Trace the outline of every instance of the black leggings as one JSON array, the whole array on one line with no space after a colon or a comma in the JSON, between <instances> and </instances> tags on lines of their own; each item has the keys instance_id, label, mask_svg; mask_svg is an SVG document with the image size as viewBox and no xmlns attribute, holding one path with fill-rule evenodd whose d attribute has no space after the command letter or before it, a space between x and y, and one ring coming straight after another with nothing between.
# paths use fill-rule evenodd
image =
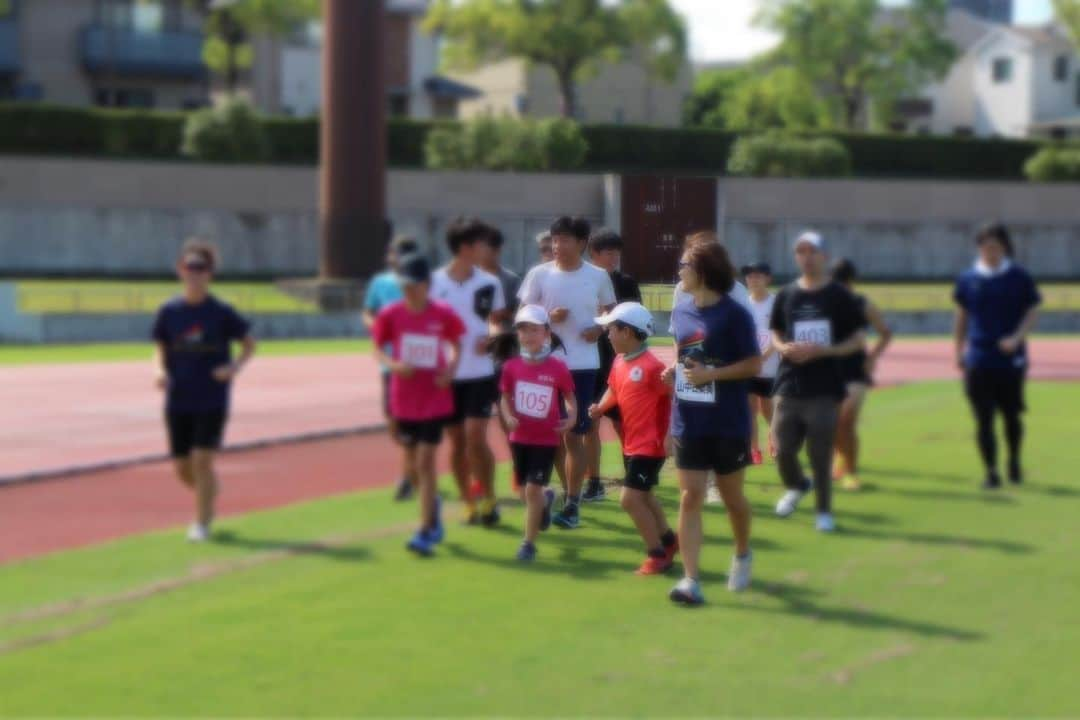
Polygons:
<instances>
[{"instance_id":1,"label":"black leggings","mask_svg":"<svg viewBox=\"0 0 1080 720\"><path fill-rule=\"evenodd\" d=\"M1000 411L1003 417L1009 458L1009 472L1015 475L1020 472L1020 457L1023 434L1022 414L1025 410L1024 393L1024 371L991 369L968 369L965 374L965 388L977 425L976 440L987 472L997 472L997 447L994 424L996 411Z\"/></svg>"}]
</instances>

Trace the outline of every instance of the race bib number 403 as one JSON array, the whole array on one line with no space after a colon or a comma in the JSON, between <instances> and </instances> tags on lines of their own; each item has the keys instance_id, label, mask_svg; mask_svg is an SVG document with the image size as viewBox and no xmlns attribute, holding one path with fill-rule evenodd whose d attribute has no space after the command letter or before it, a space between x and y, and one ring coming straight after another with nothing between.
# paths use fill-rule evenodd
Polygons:
<instances>
[{"instance_id":1,"label":"race bib number 403","mask_svg":"<svg viewBox=\"0 0 1080 720\"><path fill-rule=\"evenodd\" d=\"M518 380L515 385L514 400L516 413L521 416L540 419L546 419L549 415L552 405L554 393L552 387Z\"/></svg>"},{"instance_id":2,"label":"race bib number 403","mask_svg":"<svg viewBox=\"0 0 1080 720\"><path fill-rule=\"evenodd\" d=\"M696 386L692 384L686 379L685 370L682 364L678 363L676 366L676 382L675 391L677 399L684 402L701 403L714 403L716 398L714 383L708 383L702 386Z\"/></svg>"},{"instance_id":3,"label":"race bib number 403","mask_svg":"<svg viewBox=\"0 0 1080 720\"><path fill-rule=\"evenodd\" d=\"M831 325L829 320L803 320L795 322L794 329L794 342L827 347L833 345L832 340Z\"/></svg>"},{"instance_id":4,"label":"race bib number 403","mask_svg":"<svg viewBox=\"0 0 1080 720\"><path fill-rule=\"evenodd\" d=\"M439 337L432 336L404 333L401 340L401 361L415 368L424 369L434 369L438 366L439 354Z\"/></svg>"}]
</instances>

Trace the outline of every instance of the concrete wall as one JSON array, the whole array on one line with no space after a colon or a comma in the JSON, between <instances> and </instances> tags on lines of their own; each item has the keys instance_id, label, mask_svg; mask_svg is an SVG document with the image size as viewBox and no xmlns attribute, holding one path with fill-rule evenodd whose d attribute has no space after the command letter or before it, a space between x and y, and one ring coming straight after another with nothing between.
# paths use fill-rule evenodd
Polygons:
<instances>
[{"instance_id":1,"label":"concrete wall","mask_svg":"<svg viewBox=\"0 0 1080 720\"><path fill-rule=\"evenodd\" d=\"M317 264L316 171L311 168L277 168L0 157L0 274L168 274L178 247L188 234L205 234L221 245L225 273L238 275L301 276L314 274ZM866 277L948 279L972 261L971 232L985 218L999 218L1013 227L1019 257L1040 279L1080 279L1080 186L1013 183L975 183L724 179L718 191L723 230L737 263L767 259L782 274L791 273L790 239L808 225L824 232L835 254L853 257ZM503 257L508 265L522 271L536 259L533 237L561 213L580 214L597 223L615 223L620 214L618 193L605 193L605 176L393 171L389 175L390 215L398 232L416 235L437 258L447 256L441 238L446 225L459 214L476 214L500 225L508 241Z\"/></svg>"}]
</instances>

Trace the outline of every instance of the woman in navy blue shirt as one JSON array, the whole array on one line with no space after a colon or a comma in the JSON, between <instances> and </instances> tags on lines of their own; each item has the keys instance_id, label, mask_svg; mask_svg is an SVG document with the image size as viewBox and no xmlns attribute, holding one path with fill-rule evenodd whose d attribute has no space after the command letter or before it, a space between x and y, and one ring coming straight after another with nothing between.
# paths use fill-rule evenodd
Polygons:
<instances>
[{"instance_id":1,"label":"woman in navy blue shirt","mask_svg":"<svg viewBox=\"0 0 1080 720\"><path fill-rule=\"evenodd\" d=\"M1041 296L1031 276L1012 260L1013 248L1009 233L1003 225L995 224L982 228L976 236L978 255L975 265L958 278L954 292L954 300L957 306L954 335L957 366L964 372L966 392L977 423L977 442L986 470L985 489L994 489L1002 486L997 467L997 450L993 419L998 410L1003 415L1009 458L1009 481L1015 484L1023 482L1020 455L1023 431L1021 416L1025 410L1024 385L1028 363L1026 339L1035 324Z\"/></svg>"},{"instance_id":2,"label":"woman in navy blue shirt","mask_svg":"<svg viewBox=\"0 0 1080 720\"><path fill-rule=\"evenodd\" d=\"M726 251L711 232L689 237L680 265L679 275L683 288L690 296L673 308L671 324L678 355L675 366L666 371L666 379L675 383L675 396L671 429L681 490L679 537L684 565L684 577L669 594L674 602L697 605L704 601L699 582L699 556L703 540L702 517L709 471L713 472L729 516L734 537L735 552L728 578L728 588L734 592L748 588L751 577L750 529L752 511L742 491L746 466L750 464L749 380L760 372L762 361L752 317L746 309L729 296L734 283L735 271Z\"/></svg>"},{"instance_id":3,"label":"woman in navy blue shirt","mask_svg":"<svg viewBox=\"0 0 1080 720\"><path fill-rule=\"evenodd\" d=\"M188 533L188 539L194 543L209 540L217 488L217 482L213 464L215 452L220 449L228 413L230 384L254 353L255 343L250 334L250 324L230 306L210 294L209 288L217 257L215 247L198 239L186 241L176 270L182 283L182 293L159 308L152 332L156 347L157 387L165 392L165 416L171 453L179 479L197 495L197 516ZM242 342L242 353L236 361L231 358L232 341Z\"/></svg>"}]
</instances>

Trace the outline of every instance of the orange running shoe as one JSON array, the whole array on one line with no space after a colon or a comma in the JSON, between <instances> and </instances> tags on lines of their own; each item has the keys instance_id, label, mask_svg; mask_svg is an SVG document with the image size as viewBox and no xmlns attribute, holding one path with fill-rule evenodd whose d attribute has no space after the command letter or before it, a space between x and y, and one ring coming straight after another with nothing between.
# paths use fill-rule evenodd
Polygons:
<instances>
[{"instance_id":1,"label":"orange running shoe","mask_svg":"<svg viewBox=\"0 0 1080 720\"><path fill-rule=\"evenodd\" d=\"M752 460L752 464L756 466L763 464L763 458L762 454L760 450L752 450L751 456Z\"/></svg>"},{"instance_id":2,"label":"orange running shoe","mask_svg":"<svg viewBox=\"0 0 1080 720\"><path fill-rule=\"evenodd\" d=\"M675 542L670 546L665 548L666 555L666 559L669 563L674 564L674 559L680 548L679 545L678 537L676 534Z\"/></svg>"},{"instance_id":3,"label":"orange running shoe","mask_svg":"<svg viewBox=\"0 0 1080 720\"><path fill-rule=\"evenodd\" d=\"M665 573L673 567L673 561L666 556L659 558L648 556L636 572L637 575L642 576L659 575Z\"/></svg>"}]
</instances>

